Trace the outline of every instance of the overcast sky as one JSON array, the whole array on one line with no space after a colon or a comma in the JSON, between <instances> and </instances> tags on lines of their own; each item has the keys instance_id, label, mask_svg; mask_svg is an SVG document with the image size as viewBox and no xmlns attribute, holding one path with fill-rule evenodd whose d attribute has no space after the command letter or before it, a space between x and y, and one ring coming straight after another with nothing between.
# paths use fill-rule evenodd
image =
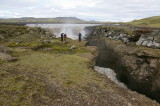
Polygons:
<instances>
[{"instance_id":1,"label":"overcast sky","mask_svg":"<svg viewBox=\"0 0 160 106\"><path fill-rule=\"evenodd\" d=\"M156 16L160 15L160 0L0 0L0 18L7 18L28 17L51 17L49 18L56 17L75 17L86 20L107 21L130 21L135 19L139 19L152 16Z\"/></svg>"}]
</instances>

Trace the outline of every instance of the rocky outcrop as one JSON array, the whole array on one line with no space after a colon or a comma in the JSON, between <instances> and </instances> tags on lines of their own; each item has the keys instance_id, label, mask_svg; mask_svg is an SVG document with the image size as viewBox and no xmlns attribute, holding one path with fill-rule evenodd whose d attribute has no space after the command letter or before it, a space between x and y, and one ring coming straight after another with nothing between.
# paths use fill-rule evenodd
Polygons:
<instances>
[{"instance_id":1,"label":"rocky outcrop","mask_svg":"<svg viewBox=\"0 0 160 106\"><path fill-rule=\"evenodd\" d=\"M9 38L20 36L21 36L25 35L24 36L28 35L37 36L41 38L45 38L46 40L46 38L53 39L55 38L55 36L49 29L39 28L41 27L36 27L32 28L34 27L30 27L19 25L0 25L0 41L3 41Z\"/></svg>"},{"instance_id":2,"label":"rocky outcrop","mask_svg":"<svg viewBox=\"0 0 160 106\"><path fill-rule=\"evenodd\" d=\"M160 32L158 31L154 31L151 33L141 35L140 39L136 42L137 45L141 45L146 46L153 48L157 48L160 49Z\"/></svg>"},{"instance_id":3,"label":"rocky outcrop","mask_svg":"<svg viewBox=\"0 0 160 106\"><path fill-rule=\"evenodd\" d=\"M12 52L5 46L1 45L0 48L0 61L16 61L18 59L14 57L13 57L8 53Z\"/></svg>"},{"instance_id":4,"label":"rocky outcrop","mask_svg":"<svg viewBox=\"0 0 160 106\"><path fill-rule=\"evenodd\" d=\"M106 34L106 32L102 29L98 29L98 30L93 31L88 38L89 45L93 46L97 46L99 50L99 55L97 58L96 64L99 66L114 69L117 74L117 78L121 81L123 82L131 89L144 94L160 102L160 53L159 49L154 49L135 45L135 43L130 42L130 45L126 45L118 39L122 39L121 37L116 40L112 40L107 37L108 36L112 36L113 39L114 35L119 37L121 32L117 32L118 34L114 34L113 30L108 30ZM101 32L105 32L106 35L106 36L105 35ZM113 32L110 35L109 32ZM128 40L132 38L128 37ZM158 38L153 38L156 39Z\"/></svg>"},{"instance_id":5,"label":"rocky outcrop","mask_svg":"<svg viewBox=\"0 0 160 106\"><path fill-rule=\"evenodd\" d=\"M113 40L119 40L123 42L128 45L132 43L136 43L134 44L139 45L146 46L152 48L158 48L159 50L160 46L160 30L156 29L155 30L153 29L137 28L131 28L124 26L126 27L122 26L124 27L116 26L101 26L97 27L87 27L85 28L87 33L89 33L87 32L94 34L92 35L96 35L97 33L101 36L107 37ZM94 32L91 31L95 30L94 31Z\"/></svg>"}]
</instances>

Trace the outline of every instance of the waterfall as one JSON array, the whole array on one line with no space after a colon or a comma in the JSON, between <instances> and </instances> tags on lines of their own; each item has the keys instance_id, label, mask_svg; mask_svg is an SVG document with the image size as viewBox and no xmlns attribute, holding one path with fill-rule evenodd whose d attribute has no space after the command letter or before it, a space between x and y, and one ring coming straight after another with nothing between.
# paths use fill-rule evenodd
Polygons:
<instances>
[{"instance_id":1,"label":"waterfall","mask_svg":"<svg viewBox=\"0 0 160 106\"><path fill-rule=\"evenodd\" d=\"M46 28L52 31L55 36L56 34L56 37L60 37L61 33L65 33L67 34L67 38L68 37L75 40L78 39L78 33L82 33L82 37L84 37L86 35L84 29L86 26L92 26L101 25L99 24L27 24L27 26L34 27L39 27Z\"/></svg>"}]
</instances>

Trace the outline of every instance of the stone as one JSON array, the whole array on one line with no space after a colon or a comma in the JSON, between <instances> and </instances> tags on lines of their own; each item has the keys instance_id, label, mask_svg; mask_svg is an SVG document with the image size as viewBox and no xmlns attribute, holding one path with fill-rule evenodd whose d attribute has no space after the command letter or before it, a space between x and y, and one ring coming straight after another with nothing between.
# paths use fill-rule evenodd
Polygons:
<instances>
[{"instance_id":1,"label":"stone","mask_svg":"<svg viewBox=\"0 0 160 106\"><path fill-rule=\"evenodd\" d=\"M118 36L123 37L124 35L122 33Z\"/></svg>"},{"instance_id":2,"label":"stone","mask_svg":"<svg viewBox=\"0 0 160 106\"><path fill-rule=\"evenodd\" d=\"M153 42L153 48L158 48L156 49L160 48L160 44L155 42Z\"/></svg>"},{"instance_id":3,"label":"stone","mask_svg":"<svg viewBox=\"0 0 160 106\"><path fill-rule=\"evenodd\" d=\"M150 41L151 42L147 43L147 46L150 47L154 44Z\"/></svg>"},{"instance_id":4,"label":"stone","mask_svg":"<svg viewBox=\"0 0 160 106\"><path fill-rule=\"evenodd\" d=\"M136 44L137 45L141 45L143 43L141 41L137 41Z\"/></svg>"},{"instance_id":5,"label":"stone","mask_svg":"<svg viewBox=\"0 0 160 106\"><path fill-rule=\"evenodd\" d=\"M4 53L0 53L0 60L9 61L16 61L17 59L16 58L11 56L8 54Z\"/></svg>"},{"instance_id":6,"label":"stone","mask_svg":"<svg viewBox=\"0 0 160 106\"><path fill-rule=\"evenodd\" d=\"M50 43L54 43L54 41L48 40L43 40L43 43L47 44Z\"/></svg>"},{"instance_id":7,"label":"stone","mask_svg":"<svg viewBox=\"0 0 160 106\"><path fill-rule=\"evenodd\" d=\"M144 46L146 46L148 42L149 41L145 41L141 44Z\"/></svg>"},{"instance_id":8,"label":"stone","mask_svg":"<svg viewBox=\"0 0 160 106\"><path fill-rule=\"evenodd\" d=\"M9 48L5 47L7 46L1 45L0 48L0 53L9 53L10 52Z\"/></svg>"},{"instance_id":9,"label":"stone","mask_svg":"<svg viewBox=\"0 0 160 106\"><path fill-rule=\"evenodd\" d=\"M111 39L116 40L116 36L115 36Z\"/></svg>"},{"instance_id":10,"label":"stone","mask_svg":"<svg viewBox=\"0 0 160 106\"><path fill-rule=\"evenodd\" d=\"M4 38L0 33L0 40L4 40Z\"/></svg>"},{"instance_id":11,"label":"stone","mask_svg":"<svg viewBox=\"0 0 160 106\"><path fill-rule=\"evenodd\" d=\"M73 50L77 47L74 45L69 48L72 50Z\"/></svg>"},{"instance_id":12,"label":"stone","mask_svg":"<svg viewBox=\"0 0 160 106\"><path fill-rule=\"evenodd\" d=\"M125 37L121 39L124 41L122 42L127 42L128 40L129 39Z\"/></svg>"},{"instance_id":13,"label":"stone","mask_svg":"<svg viewBox=\"0 0 160 106\"><path fill-rule=\"evenodd\" d=\"M147 40L151 40L152 42L153 38L152 36L151 36L147 38Z\"/></svg>"},{"instance_id":14,"label":"stone","mask_svg":"<svg viewBox=\"0 0 160 106\"><path fill-rule=\"evenodd\" d=\"M132 96L131 100L134 101L137 99L133 97Z\"/></svg>"},{"instance_id":15,"label":"stone","mask_svg":"<svg viewBox=\"0 0 160 106\"><path fill-rule=\"evenodd\" d=\"M108 34L104 34L104 36L108 37Z\"/></svg>"}]
</instances>

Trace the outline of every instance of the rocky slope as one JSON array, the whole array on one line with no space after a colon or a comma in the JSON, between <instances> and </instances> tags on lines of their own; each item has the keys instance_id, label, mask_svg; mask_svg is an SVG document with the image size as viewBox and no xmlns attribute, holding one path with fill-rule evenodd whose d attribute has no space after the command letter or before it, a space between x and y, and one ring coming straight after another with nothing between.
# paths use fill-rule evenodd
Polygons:
<instances>
[{"instance_id":1,"label":"rocky slope","mask_svg":"<svg viewBox=\"0 0 160 106\"><path fill-rule=\"evenodd\" d=\"M149 36L154 38L155 39L150 41L156 42L158 46L159 44L159 33L158 31L143 31L141 30L135 31L135 29L128 29L113 27L104 26L100 26L100 27L95 28L92 32L88 37L89 45L93 46L97 46L99 50L99 55L97 58L97 65L99 66L108 67L113 69L116 71L118 79L122 81L127 84L128 88L137 91L146 95L160 102L160 50L158 49L154 49L146 47L136 45L136 42L140 42L146 32L148 36L145 37L145 39L149 39ZM158 48L160 47L155 45L149 47ZM142 43L142 46L144 42L147 42L147 40ZM156 32L156 34L154 34L151 33Z\"/></svg>"},{"instance_id":2,"label":"rocky slope","mask_svg":"<svg viewBox=\"0 0 160 106\"><path fill-rule=\"evenodd\" d=\"M135 45L139 45L146 46L152 48L160 48L160 29L148 28L135 27L131 27L131 28L127 26L114 26L110 25L112 26L105 26L95 27L97 26L91 27L86 27L86 33L88 34L92 32L92 34L96 35L98 34L100 36L104 36L109 38L113 40L119 40L127 44L128 45L133 42L137 44ZM91 31L95 30L94 31L94 32Z\"/></svg>"}]
</instances>

